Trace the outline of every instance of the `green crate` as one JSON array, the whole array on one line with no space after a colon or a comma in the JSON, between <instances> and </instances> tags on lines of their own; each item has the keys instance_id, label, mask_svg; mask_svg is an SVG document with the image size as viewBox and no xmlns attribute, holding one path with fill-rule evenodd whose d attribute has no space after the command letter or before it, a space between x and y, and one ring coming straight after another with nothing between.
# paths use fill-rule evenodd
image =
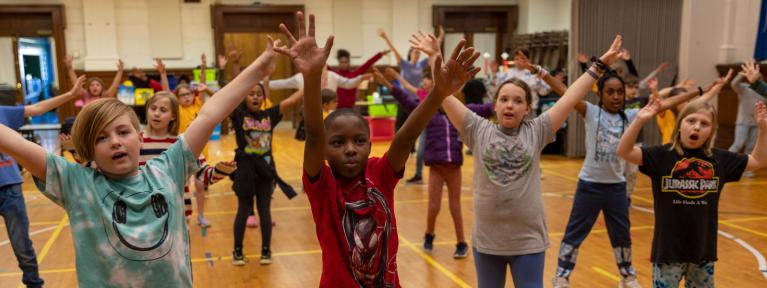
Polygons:
<instances>
[{"instance_id":1,"label":"green crate","mask_svg":"<svg viewBox=\"0 0 767 288\"><path fill-rule=\"evenodd\" d=\"M373 104L369 105L368 109L368 113L370 117L396 117L397 113L397 105L393 103L386 104ZM367 95L367 101L370 102L374 101L372 95Z\"/></svg>"}]
</instances>

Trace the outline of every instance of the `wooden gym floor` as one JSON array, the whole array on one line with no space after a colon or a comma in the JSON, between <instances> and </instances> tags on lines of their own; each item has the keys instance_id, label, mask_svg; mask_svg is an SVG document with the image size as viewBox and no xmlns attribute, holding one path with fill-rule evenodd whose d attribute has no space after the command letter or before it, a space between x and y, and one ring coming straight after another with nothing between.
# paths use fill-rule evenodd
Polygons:
<instances>
[{"instance_id":1,"label":"wooden gym floor","mask_svg":"<svg viewBox=\"0 0 767 288\"><path fill-rule=\"evenodd\" d=\"M304 194L290 201L279 191L275 191L272 211L276 226L273 232L272 246L274 263L268 266L258 265L260 241L259 229L247 229L244 250L252 262L243 267L231 266L233 220L237 203L228 179L211 187L207 195L206 215L213 225L203 233L194 219L190 225L194 279L196 287L317 287L321 273L321 256L308 201ZM721 198L718 247L719 260L716 265L716 286L721 287L767 287L767 269L764 256L767 252L767 171L759 171L756 178L745 178L739 182L728 184ZM472 257L462 260L453 260L455 239L445 197L437 224L435 249L430 253L422 252L421 246L425 225L427 194L425 185L406 185L403 179L398 186L395 197L400 243L398 261L401 283L407 287L474 287L477 281ZM48 287L76 287L73 243L65 212L36 190L29 175L25 174L23 187L31 223L30 232L37 254L41 274ZM546 254L545 281L547 288L556 268L556 256L567 222L582 160L555 156L544 156L542 163L545 178L542 186L551 245ZM581 247L577 268L571 278L571 287L615 287L619 278L601 215L592 232ZM640 174L631 209L633 260L643 287L651 287L651 266L649 260L653 229L652 196L647 178ZM292 139L293 131L286 121L277 128L274 139L274 151L278 169L285 180L300 190L303 143ZM21 273L11 249L5 229L0 229L0 287L13 287L20 285ZM462 207L467 238L471 229L472 201L471 191L473 160L469 155L464 163ZM210 141L210 162L233 158L234 139L230 134L219 141ZM383 155L389 143L374 143L372 155ZM408 162L405 178L412 176L415 164L414 155ZM513 287L509 276L507 287ZM48 140L48 147L56 140Z\"/></svg>"}]
</instances>

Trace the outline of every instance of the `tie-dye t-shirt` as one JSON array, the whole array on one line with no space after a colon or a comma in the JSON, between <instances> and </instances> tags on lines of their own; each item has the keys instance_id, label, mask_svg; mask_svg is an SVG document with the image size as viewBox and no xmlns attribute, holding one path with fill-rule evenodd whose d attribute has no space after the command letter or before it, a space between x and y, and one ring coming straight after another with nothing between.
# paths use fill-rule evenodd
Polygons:
<instances>
[{"instance_id":1,"label":"tie-dye t-shirt","mask_svg":"<svg viewBox=\"0 0 767 288\"><path fill-rule=\"evenodd\" d=\"M99 172L68 161L64 158L49 153L47 157L46 178L44 182L36 180L37 187L50 199L65 209L68 214L76 253L76 269L80 287L192 287L192 279L189 249L189 238L184 217L183 188L186 179L198 169L196 160L182 135L167 151L140 167L137 175L117 180L110 180Z\"/></svg>"},{"instance_id":2,"label":"tie-dye t-shirt","mask_svg":"<svg viewBox=\"0 0 767 288\"><path fill-rule=\"evenodd\" d=\"M472 243L478 252L494 255L519 255L543 252L549 245L547 233L545 212L542 199L539 167L541 150L553 140L555 135L551 128L549 113L545 113L531 121L523 121L518 129L506 129L467 110L464 120L461 136L462 141L475 151L474 155L473 208Z\"/></svg>"}]
</instances>

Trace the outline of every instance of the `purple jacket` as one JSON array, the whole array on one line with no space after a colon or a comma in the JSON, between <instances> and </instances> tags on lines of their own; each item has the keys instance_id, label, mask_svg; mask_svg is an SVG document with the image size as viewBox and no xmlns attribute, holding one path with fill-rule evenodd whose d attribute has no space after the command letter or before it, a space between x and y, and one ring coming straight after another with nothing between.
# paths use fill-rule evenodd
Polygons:
<instances>
[{"instance_id":1,"label":"purple jacket","mask_svg":"<svg viewBox=\"0 0 767 288\"><path fill-rule=\"evenodd\" d=\"M426 138L426 148L424 151L424 161L425 165L429 166L437 164L455 164L462 165L463 161L462 152L462 144L458 136L458 132L449 121L448 117L442 111L438 111L425 128ZM419 103L418 99L405 93L401 88L394 86L391 92L393 96L400 104L400 108L409 113L416 108ZM493 113L493 109L492 104L468 104L467 108L482 117L489 118Z\"/></svg>"}]
</instances>

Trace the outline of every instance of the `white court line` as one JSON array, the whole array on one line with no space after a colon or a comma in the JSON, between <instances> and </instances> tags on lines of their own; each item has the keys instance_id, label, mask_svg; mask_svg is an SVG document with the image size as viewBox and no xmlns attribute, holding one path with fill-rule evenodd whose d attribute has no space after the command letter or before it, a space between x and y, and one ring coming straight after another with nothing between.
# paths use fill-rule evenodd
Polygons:
<instances>
[{"instance_id":1,"label":"white court line","mask_svg":"<svg viewBox=\"0 0 767 288\"><path fill-rule=\"evenodd\" d=\"M736 242L752 253L757 259L759 269L762 275L767 279L767 262L764 257L760 252L744 241L730 234L720 230L719 229L718 233L726 238L727 238Z\"/></svg>"},{"instance_id":2,"label":"white court line","mask_svg":"<svg viewBox=\"0 0 767 288\"><path fill-rule=\"evenodd\" d=\"M56 229L58 226L59 225L56 225L52 226L34 231L29 233L29 235L30 237L34 235L35 235L49 231ZM8 240L7 240L0 242L0 246L2 246L6 245L10 243L10 239ZM64 225L67 226L69 226L69 224Z\"/></svg>"}]
</instances>

